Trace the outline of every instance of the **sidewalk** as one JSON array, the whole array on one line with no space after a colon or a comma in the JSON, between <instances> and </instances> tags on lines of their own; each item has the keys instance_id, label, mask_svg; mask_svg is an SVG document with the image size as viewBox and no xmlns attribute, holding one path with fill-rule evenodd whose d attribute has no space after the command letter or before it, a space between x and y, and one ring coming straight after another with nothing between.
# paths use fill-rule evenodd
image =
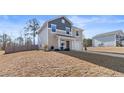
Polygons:
<instances>
[{"instance_id":1,"label":"sidewalk","mask_svg":"<svg viewBox=\"0 0 124 93\"><path fill-rule=\"evenodd\" d=\"M105 52L107 53L103 52L99 52L91 51L86 51L87 53L91 53L103 55L114 57L117 57L124 58L124 54L120 54L122 53L118 54L120 53L113 53L107 52L109 53ZM85 52L85 51L84 50L84 52Z\"/></svg>"}]
</instances>

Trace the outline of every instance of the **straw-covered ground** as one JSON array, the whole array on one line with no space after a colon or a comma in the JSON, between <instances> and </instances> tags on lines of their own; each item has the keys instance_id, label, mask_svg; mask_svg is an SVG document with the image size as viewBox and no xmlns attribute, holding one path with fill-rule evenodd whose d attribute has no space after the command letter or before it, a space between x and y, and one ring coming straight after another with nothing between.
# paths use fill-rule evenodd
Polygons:
<instances>
[{"instance_id":1,"label":"straw-covered ground","mask_svg":"<svg viewBox=\"0 0 124 93\"><path fill-rule=\"evenodd\" d=\"M69 76L124 76L124 74L116 71L114 71L110 69L100 66L94 64L77 58L71 56L56 52L50 51L52 52L36 51L27 51L25 52L21 52L10 54L5 54L4 56L3 52L0 52L0 76L36 76L60 76L64 77Z\"/></svg>"}]
</instances>

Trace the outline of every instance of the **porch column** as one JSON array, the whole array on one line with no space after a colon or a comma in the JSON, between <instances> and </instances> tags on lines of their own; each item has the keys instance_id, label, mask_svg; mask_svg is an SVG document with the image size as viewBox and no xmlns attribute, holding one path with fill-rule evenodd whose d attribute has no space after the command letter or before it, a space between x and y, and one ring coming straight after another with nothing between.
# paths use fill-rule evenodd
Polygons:
<instances>
[{"instance_id":1,"label":"porch column","mask_svg":"<svg viewBox=\"0 0 124 93\"><path fill-rule=\"evenodd\" d=\"M58 37L58 49L60 49L60 37Z\"/></svg>"}]
</instances>

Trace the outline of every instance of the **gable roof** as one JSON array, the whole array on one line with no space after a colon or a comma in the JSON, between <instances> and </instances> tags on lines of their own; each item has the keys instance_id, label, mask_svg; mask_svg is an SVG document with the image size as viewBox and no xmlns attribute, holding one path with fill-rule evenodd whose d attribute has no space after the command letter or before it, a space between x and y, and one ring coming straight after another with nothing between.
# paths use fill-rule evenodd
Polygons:
<instances>
[{"instance_id":1,"label":"gable roof","mask_svg":"<svg viewBox=\"0 0 124 93\"><path fill-rule=\"evenodd\" d=\"M62 17L66 19L67 21L73 25L73 24L67 17L63 16L58 16L58 17L50 19L50 20L45 21L41 27L39 28L37 32L39 33L40 30L46 25L47 25L47 23L56 19L62 18Z\"/></svg>"},{"instance_id":2,"label":"gable roof","mask_svg":"<svg viewBox=\"0 0 124 93\"><path fill-rule=\"evenodd\" d=\"M122 30L117 30L115 31L109 32L101 34L99 34L93 37L94 38L104 37L112 35L116 35L120 34L124 35L124 34Z\"/></svg>"},{"instance_id":3,"label":"gable roof","mask_svg":"<svg viewBox=\"0 0 124 93\"><path fill-rule=\"evenodd\" d=\"M46 21L47 22L53 21L53 20L61 18L65 18L67 21L73 25L73 24L67 17L63 16L59 16L57 17L56 17Z\"/></svg>"}]
</instances>

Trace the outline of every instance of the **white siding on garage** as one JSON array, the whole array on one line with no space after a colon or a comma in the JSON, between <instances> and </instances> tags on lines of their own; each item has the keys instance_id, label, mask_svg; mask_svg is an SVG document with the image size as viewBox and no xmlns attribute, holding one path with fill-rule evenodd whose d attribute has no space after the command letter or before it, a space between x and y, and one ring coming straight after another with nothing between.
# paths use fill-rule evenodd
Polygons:
<instances>
[{"instance_id":1,"label":"white siding on garage","mask_svg":"<svg viewBox=\"0 0 124 93\"><path fill-rule=\"evenodd\" d=\"M43 49L46 44L48 45L48 32L47 25L43 27L42 30L43 31L39 31L41 32L38 34L38 45L40 49Z\"/></svg>"},{"instance_id":2,"label":"white siding on garage","mask_svg":"<svg viewBox=\"0 0 124 93\"><path fill-rule=\"evenodd\" d=\"M81 51L82 51L83 46L83 42L82 42L84 38L83 31L79 29L75 28L72 29L72 34L75 38L76 39L72 41L72 50ZM79 36L76 36L76 33L78 30Z\"/></svg>"},{"instance_id":3,"label":"white siding on garage","mask_svg":"<svg viewBox=\"0 0 124 93\"><path fill-rule=\"evenodd\" d=\"M81 41L75 40L73 41L72 42L72 50L81 51L82 50L82 46Z\"/></svg>"},{"instance_id":4,"label":"white siding on garage","mask_svg":"<svg viewBox=\"0 0 124 93\"><path fill-rule=\"evenodd\" d=\"M124 45L124 40L121 41L122 45L123 47Z\"/></svg>"}]
</instances>

